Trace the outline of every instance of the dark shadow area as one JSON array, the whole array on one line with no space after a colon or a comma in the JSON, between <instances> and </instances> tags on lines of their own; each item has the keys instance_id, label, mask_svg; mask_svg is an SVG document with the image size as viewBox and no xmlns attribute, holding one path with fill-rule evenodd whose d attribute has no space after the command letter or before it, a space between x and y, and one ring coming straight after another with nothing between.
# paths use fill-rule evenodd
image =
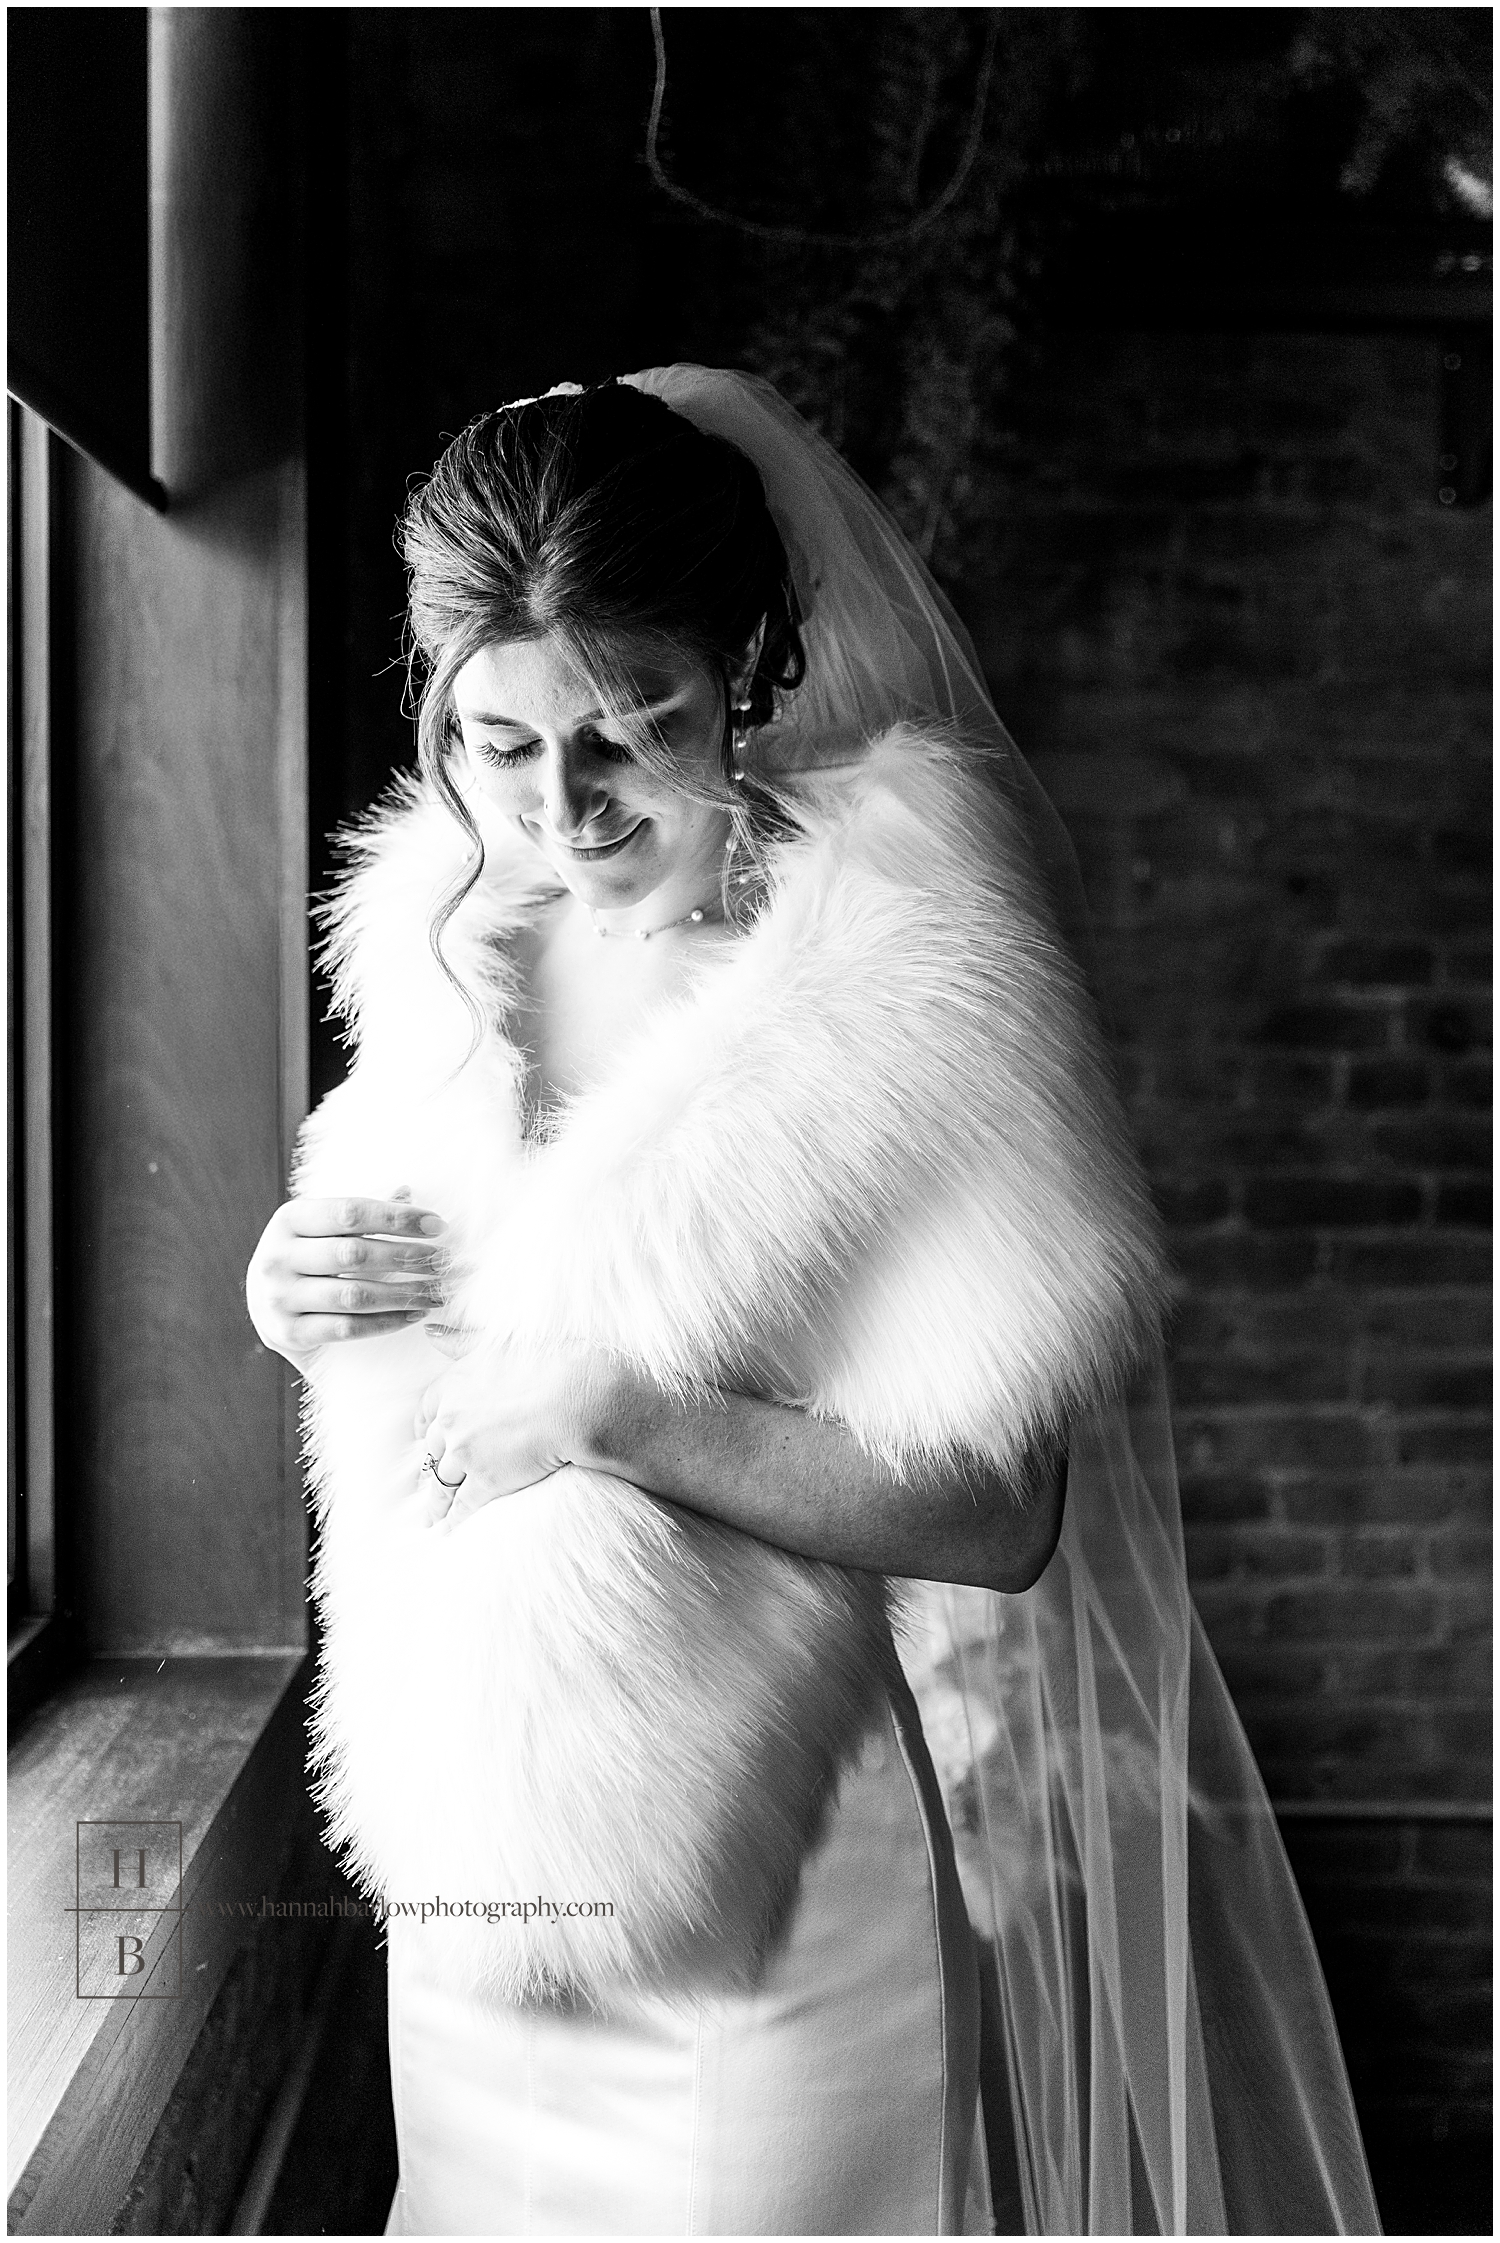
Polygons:
<instances>
[{"instance_id":1,"label":"dark shadow area","mask_svg":"<svg viewBox=\"0 0 1500 2243\"><path fill-rule=\"evenodd\" d=\"M339 1980L296 2125L288 2143L260 2233L280 2235L347 2234L381 2235L396 2187L397 2161L388 2064L385 1955L372 1928L361 1925L346 1946Z\"/></svg>"},{"instance_id":2,"label":"dark shadow area","mask_svg":"<svg viewBox=\"0 0 1500 2243\"><path fill-rule=\"evenodd\" d=\"M1488 2136L1424 2144L1417 2150L1376 2142L1371 2145L1371 2169L1384 2230L1388 2236L1494 2234L1493 2158Z\"/></svg>"},{"instance_id":3,"label":"dark shadow area","mask_svg":"<svg viewBox=\"0 0 1500 2243\"><path fill-rule=\"evenodd\" d=\"M1382 2221L1388 2234L1488 2234L1493 2232L1493 2175L1489 2122L1491 1832L1487 1822L1388 1823L1298 1819L1283 1828L1324 1967L1360 2111Z\"/></svg>"}]
</instances>

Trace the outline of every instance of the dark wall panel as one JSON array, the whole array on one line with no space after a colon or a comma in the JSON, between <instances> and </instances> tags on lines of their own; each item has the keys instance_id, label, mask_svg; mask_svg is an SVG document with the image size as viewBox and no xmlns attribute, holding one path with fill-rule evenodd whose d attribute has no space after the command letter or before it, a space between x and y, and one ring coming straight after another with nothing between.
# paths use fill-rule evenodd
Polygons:
<instances>
[{"instance_id":1,"label":"dark wall panel","mask_svg":"<svg viewBox=\"0 0 1500 2243\"><path fill-rule=\"evenodd\" d=\"M70 457L64 487L72 678L57 743L67 802L58 879L67 903L66 1267L78 1276L64 1342L62 1509L70 1519L73 1574L92 1652L117 1654L298 1645L305 1640L305 1532L287 1367L261 1347L244 1313L243 1274L254 1240L283 1193L290 1135L306 1101L305 576L300 346L294 55L276 11L159 10L151 27L156 456L172 493L165 519L89 461Z\"/></svg>"},{"instance_id":2,"label":"dark wall panel","mask_svg":"<svg viewBox=\"0 0 1500 2243\"><path fill-rule=\"evenodd\" d=\"M258 476L205 503L189 523L162 520L81 459L70 481L77 603L77 835L66 877L75 911L71 1266L83 1272L69 1354L76 1556L94 1651L119 1654L301 1641L304 1531L285 1418L289 1374L261 1348L243 1310L242 1273L265 1217L283 1195L281 755L296 751L276 730L283 661L284 572L296 572L297 472Z\"/></svg>"}]
</instances>

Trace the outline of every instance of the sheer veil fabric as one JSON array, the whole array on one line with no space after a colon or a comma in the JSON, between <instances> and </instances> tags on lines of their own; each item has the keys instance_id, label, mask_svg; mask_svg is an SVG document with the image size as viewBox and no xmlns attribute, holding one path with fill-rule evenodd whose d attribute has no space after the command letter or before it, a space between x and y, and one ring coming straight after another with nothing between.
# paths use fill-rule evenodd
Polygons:
<instances>
[{"instance_id":1,"label":"sheer veil fabric","mask_svg":"<svg viewBox=\"0 0 1500 2243\"><path fill-rule=\"evenodd\" d=\"M1165 1377L1158 1362L1125 1398L1098 1407L1073 1432L1062 1543L1040 1582L1023 1596L915 1582L907 1595L902 1650L943 1790L988 1983L994 2047L985 2082L991 2141L1014 2139L1013 2220L1034 2234L1379 2233L1378 2221L1338 2040L1306 1920L1250 1749L1188 1595ZM1057 815L996 715L968 635L911 546L862 481L763 380L680 364L625 377L754 460L790 556L803 617L808 677L756 743L758 768L769 781L856 758L864 742L906 715L946 721L991 752L997 780L1021 800L1052 889L1062 936L1088 959L1087 916L1072 848Z\"/></svg>"}]
</instances>

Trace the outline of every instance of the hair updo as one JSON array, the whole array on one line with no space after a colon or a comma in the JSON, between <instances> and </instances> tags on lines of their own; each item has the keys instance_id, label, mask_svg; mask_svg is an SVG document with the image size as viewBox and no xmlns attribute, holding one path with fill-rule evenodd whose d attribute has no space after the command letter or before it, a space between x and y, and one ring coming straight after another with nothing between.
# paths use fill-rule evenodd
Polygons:
<instances>
[{"instance_id":1,"label":"hair updo","mask_svg":"<svg viewBox=\"0 0 1500 2243\"><path fill-rule=\"evenodd\" d=\"M449 767L458 727L451 692L458 672L485 645L559 634L626 733L638 758L696 798L720 804L732 818L730 860L757 868L767 841L783 828L772 792L751 773L737 783L730 765L729 685L760 630L760 649L746 693L751 727L770 722L780 694L794 690L806 674L796 598L786 554L755 465L730 442L704 432L657 398L614 381L580 392L560 392L483 414L450 444L405 506L399 538L408 573L410 668L422 771L472 837L476 854L468 875L437 916L433 941L482 869L482 846ZM655 652L694 658L724 682L724 767L712 777L682 772L624 682L623 658Z\"/></svg>"}]
</instances>

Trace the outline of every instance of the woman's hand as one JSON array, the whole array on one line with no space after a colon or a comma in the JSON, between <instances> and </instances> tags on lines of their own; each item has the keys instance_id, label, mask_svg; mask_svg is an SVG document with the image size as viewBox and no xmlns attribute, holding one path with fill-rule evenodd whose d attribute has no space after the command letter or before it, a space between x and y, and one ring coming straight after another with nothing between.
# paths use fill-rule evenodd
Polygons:
<instances>
[{"instance_id":1,"label":"woman's hand","mask_svg":"<svg viewBox=\"0 0 1500 2243\"><path fill-rule=\"evenodd\" d=\"M443 1218L411 1203L409 1193L400 1188L388 1198L295 1198L278 1208L260 1238L246 1276L246 1297L251 1319L263 1342L302 1370L326 1343L379 1336L430 1316L442 1299L437 1261Z\"/></svg>"},{"instance_id":2,"label":"woman's hand","mask_svg":"<svg viewBox=\"0 0 1500 2243\"><path fill-rule=\"evenodd\" d=\"M417 1413L415 1432L427 1452L422 1476L430 1519L461 1519L494 1499L533 1486L568 1463L598 1471L805 1556L890 1575L1023 1591L1045 1570L1061 1530L1066 1491L1066 1454L1060 1443L1044 1445L1003 1472L976 1453L939 1470L902 1475L866 1450L841 1421L730 1389L674 1400L624 1360L582 1348L534 1354L518 1346L483 1345L430 1386Z\"/></svg>"},{"instance_id":3,"label":"woman's hand","mask_svg":"<svg viewBox=\"0 0 1500 2243\"><path fill-rule=\"evenodd\" d=\"M568 1464L590 1462L593 1426L607 1409L619 1373L609 1356L580 1348L533 1353L516 1346L488 1345L464 1356L426 1391L417 1414L415 1432L427 1452L422 1475L433 1517L463 1518L491 1501L536 1484Z\"/></svg>"}]
</instances>

